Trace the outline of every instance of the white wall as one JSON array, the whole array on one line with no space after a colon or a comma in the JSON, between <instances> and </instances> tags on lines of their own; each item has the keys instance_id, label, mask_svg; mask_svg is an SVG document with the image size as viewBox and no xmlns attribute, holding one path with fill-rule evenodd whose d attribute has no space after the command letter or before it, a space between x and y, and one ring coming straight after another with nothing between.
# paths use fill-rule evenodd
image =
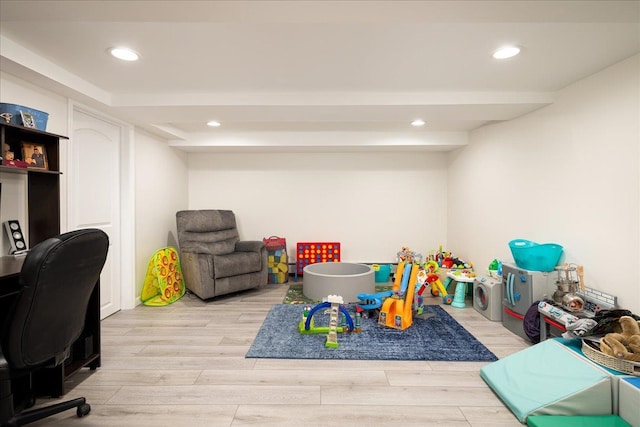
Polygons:
<instances>
[{"instance_id":1,"label":"white wall","mask_svg":"<svg viewBox=\"0 0 640 427\"><path fill-rule=\"evenodd\" d=\"M178 248L175 215L177 211L187 208L187 155L169 147L166 142L145 133L137 131L135 137L135 210L136 214L135 229L135 259L136 295L139 300L149 261L154 252L167 246Z\"/></svg>"},{"instance_id":2,"label":"white wall","mask_svg":"<svg viewBox=\"0 0 640 427\"><path fill-rule=\"evenodd\" d=\"M640 54L567 87L559 92L557 103L511 121L483 127L471 133L469 146L450 154L448 180L449 189L448 242L450 247L458 248L483 271L493 258L513 261L507 242L517 237L540 242L555 242L564 246L566 261L584 265L586 285L618 296L621 307L640 313L639 233L640 207L639 147L640 143Z\"/></svg>"},{"instance_id":3,"label":"white wall","mask_svg":"<svg viewBox=\"0 0 640 427\"><path fill-rule=\"evenodd\" d=\"M26 82L18 77L4 72L0 72L0 102L16 104L26 106L49 113L47 131L61 135L69 135L68 124L67 98L56 94L48 90Z\"/></svg>"},{"instance_id":4,"label":"white wall","mask_svg":"<svg viewBox=\"0 0 640 427\"><path fill-rule=\"evenodd\" d=\"M276 234L287 239L289 255L294 256L296 242L315 241L341 242L342 260L356 262L393 262L398 251L405 245L425 254L446 242L447 213L444 202L447 191L445 154L432 152L399 153L381 152L315 152L306 151L295 153L193 153L189 155L189 209L231 209L236 213L241 239L257 240Z\"/></svg>"}]
</instances>

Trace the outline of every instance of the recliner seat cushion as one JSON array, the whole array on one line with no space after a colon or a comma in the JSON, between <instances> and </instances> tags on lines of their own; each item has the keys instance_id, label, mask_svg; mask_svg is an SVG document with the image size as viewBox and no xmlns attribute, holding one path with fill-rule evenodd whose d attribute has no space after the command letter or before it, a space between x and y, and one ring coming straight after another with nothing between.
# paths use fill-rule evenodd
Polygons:
<instances>
[{"instance_id":1,"label":"recliner seat cushion","mask_svg":"<svg viewBox=\"0 0 640 427\"><path fill-rule=\"evenodd\" d=\"M217 255L213 256L214 274L214 278L221 278L234 276L256 272L260 271L262 267L262 262L260 253L252 252L242 252L240 253L234 253L223 255Z\"/></svg>"}]
</instances>

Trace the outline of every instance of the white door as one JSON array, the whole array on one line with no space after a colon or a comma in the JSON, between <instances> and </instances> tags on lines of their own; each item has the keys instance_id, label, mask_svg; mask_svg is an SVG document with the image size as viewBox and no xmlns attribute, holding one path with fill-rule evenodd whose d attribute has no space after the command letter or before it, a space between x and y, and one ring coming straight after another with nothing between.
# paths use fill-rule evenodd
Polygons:
<instances>
[{"instance_id":1,"label":"white door","mask_svg":"<svg viewBox=\"0 0 640 427\"><path fill-rule=\"evenodd\" d=\"M100 278L100 287L101 319L121 310L120 263L121 242L120 237L120 217L121 213L120 198L120 153L122 137L122 127L85 112L73 109L73 132L69 144L69 155L70 161L68 183L68 207L69 229L97 228L103 230L109 237L110 244L107 259Z\"/></svg>"}]
</instances>

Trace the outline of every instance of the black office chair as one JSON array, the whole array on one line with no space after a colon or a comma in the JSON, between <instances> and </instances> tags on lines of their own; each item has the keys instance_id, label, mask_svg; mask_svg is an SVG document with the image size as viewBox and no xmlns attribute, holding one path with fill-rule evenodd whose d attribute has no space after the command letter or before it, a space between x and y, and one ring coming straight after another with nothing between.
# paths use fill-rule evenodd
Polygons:
<instances>
[{"instance_id":1,"label":"black office chair","mask_svg":"<svg viewBox=\"0 0 640 427\"><path fill-rule=\"evenodd\" d=\"M67 359L73 342L80 337L83 329L89 300L105 262L109 244L107 235L99 229L85 229L70 232L48 239L33 247L26 257L19 278L21 290L12 305L2 326L0 345L0 426L17 426L27 424L72 408L77 408L77 416L81 417L89 413L91 406L82 398L15 414L11 382L26 375L30 378L32 373L43 367L58 366Z\"/></svg>"}]
</instances>

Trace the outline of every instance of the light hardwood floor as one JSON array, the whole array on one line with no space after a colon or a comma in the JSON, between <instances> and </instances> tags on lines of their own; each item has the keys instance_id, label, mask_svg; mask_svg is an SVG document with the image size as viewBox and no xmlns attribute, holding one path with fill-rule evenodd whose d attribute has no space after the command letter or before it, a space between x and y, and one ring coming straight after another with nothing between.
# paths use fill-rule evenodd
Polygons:
<instances>
[{"instance_id":1,"label":"light hardwood floor","mask_svg":"<svg viewBox=\"0 0 640 427\"><path fill-rule=\"evenodd\" d=\"M93 372L84 370L72 377L65 398L85 396L93 408L89 415L79 420L71 410L34 426L247 426L470 426L477 427L522 426L479 377L479 370L485 362L355 361L249 359L244 358L271 305L282 302L289 286L285 285L273 285L206 302L190 294L168 307L138 307L116 313L102 322L102 367ZM503 327L500 322L491 322L475 311L467 299L467 308L443 307L500 358L528 347L526 342ZM427 304L437 304L442 299L432 298Z\"/></svg>"}]
</instances>

